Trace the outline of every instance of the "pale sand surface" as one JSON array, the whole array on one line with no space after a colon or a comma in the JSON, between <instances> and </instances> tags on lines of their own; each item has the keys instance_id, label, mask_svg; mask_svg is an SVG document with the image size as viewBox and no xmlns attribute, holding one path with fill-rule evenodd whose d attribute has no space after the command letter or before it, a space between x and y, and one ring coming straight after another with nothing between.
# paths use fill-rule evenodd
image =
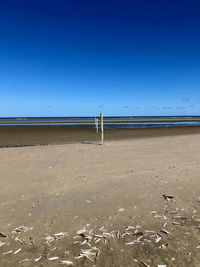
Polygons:
<instances>
[{"instance_id":1,"label":"pale sand surface","mask_svg":"<svg viewBox=\"0 0 200 267\"><path fill-rule=\"evenodd\" d=\"M0 148L0 232L6 235L6 238L0 236L0 242L6 243L0 246L0 266L60 266L59 260L71 260L75 266L155 266L161 265L172 266L200 266L200 221L200 134L178 136L146 138L134 140L106 142L104 146L96 144L76 144L13 148ZM100 251L99 256L89 255L91 261L85 258L75 259L81 253L81 249L86 249L90 248L88 244L79 244L85 240L97 248L95 252ZM61 232L68 232L65 236L48 244L44 245L44 237ZM90 232L91 240L83 237L75 238L77 231L85 227ZM34 228L22 233L12 234L13 229L22 225ZM162 194L171 194L176 197L169 202L163 198ZM159 232L162 236L161 240L156 244L154 235ZM42 259L37 263L33 260L42 254ZM161 233L161 229L167 230L171 236ZM104 238L95 238L94 234L104 235ZM134 226L135 228L126 231L127 226ZM60 257L54 261L48 261L52 257ZM184 226L173 225L172 222L177 222ZM16 254L12 253L22 247L21 251ZM25 259L30 259L22 264L18 263ZM113 234L113 239L104 232ZM125 244L137 240L133 245ZM150 240L150 243L144 243L144 240ZM173 217L181 215L182 219ZM14 251L8 254L2 254L9 251ZM21 241L14 240L17 236ZM115 235L119 229L119 235ZM145 230L156 232L145 232Z\"/></svg>"}]
</instances>

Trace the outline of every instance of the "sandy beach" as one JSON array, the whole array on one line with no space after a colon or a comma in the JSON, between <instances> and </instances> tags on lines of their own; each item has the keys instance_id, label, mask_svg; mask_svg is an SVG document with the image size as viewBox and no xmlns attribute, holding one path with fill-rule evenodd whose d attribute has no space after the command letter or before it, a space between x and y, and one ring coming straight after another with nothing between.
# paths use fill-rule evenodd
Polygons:
<instances>
[{"instance_id":1,"label":"sandy beach","mask_svg":"<svg viewBox=\"0 0 200 267\"><path fill-rule=\"evenodd\" d=\"M84 142L73 144L0 148L0 185L1 189L0 202L0 266L60 266L61 264L77 266L157 266L183 266L200 267L200 181L199 177L200 161L200 138L199 127L188 130L183 128L181 134L170 134L168 129L146 132L148 136L124 140L108 138L103 146L99 145L98 140L93 139L91 143Z\"/></svg>"}]
</instances>

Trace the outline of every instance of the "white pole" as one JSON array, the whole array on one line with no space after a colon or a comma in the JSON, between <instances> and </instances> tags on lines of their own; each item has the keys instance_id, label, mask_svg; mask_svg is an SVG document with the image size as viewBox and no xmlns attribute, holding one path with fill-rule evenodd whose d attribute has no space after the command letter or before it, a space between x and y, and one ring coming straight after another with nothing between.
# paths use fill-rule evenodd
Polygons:
<instances>
[{"instance_id":1,"label":"white pole","mask_svg":"<svg viewBox=\"0 0 200 267\"><path fill-rule=\"evenodd\" d=\"M96 131L98 134L98 118L95 118Z\"/></svg>"},{"instance_id":2,"label":"white pole","mask_svg":"<svg viewBox=\"0 0 200 267\"><path fill-rule=\"evenodd\" d=\"M102 146L104 142L104 135L103 122L103 115L104 114L100 113L101 123L101 142Z\"/></svg>"}]
</instances>

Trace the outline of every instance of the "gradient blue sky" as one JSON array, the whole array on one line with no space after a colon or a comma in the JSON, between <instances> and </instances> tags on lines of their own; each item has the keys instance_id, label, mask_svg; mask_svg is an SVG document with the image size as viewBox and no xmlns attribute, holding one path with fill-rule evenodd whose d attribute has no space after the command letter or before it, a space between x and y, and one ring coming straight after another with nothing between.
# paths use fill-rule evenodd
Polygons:
<instances>
[{"instance_id":1,"label":"gradient blue sky","mask_svg":"<svg viewBox=\"0 0 200 267\"><path fill-rule=\"evenodd\" d=\"M56 0L2 0L0 7L0 116L94 116L101 111L106 115L200 115L200 1L154 0L106 0Z\"/></svg>"}]
</instances>

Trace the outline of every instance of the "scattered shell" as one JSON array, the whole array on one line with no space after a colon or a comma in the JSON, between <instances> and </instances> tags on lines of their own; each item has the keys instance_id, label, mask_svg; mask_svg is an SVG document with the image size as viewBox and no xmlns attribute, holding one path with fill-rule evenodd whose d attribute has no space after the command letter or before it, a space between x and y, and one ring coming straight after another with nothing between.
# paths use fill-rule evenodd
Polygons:
<instances>
[{"instance_id":1,"label":"scattered shell","mask_svg":"<svg viewBox=\"0 0 200 267\"><path fill-rule=\"evenodd\" d=\"M176 196L172 195L163 194L164 199L170 202L173 198L174 200L174 197Z\"/></svg>"},{"instance_id":2,"label":"scattered shell","mask_svg":"<svg viewBox=\"0 0 200 267\"><path fill-rule=\"evenodd\" d=\"M32 230L33 228L34 227L20 226L16 228L11 232L15 234L18 233L25 232L29 230Z\"/></svg>"},{"instance_id":3,"label":"scattered shell","mask_svg":"<svg viewBox=\"0 0 200 267\"><path fill-rule=\"evenodd\" d=\"M73 264L73 262L71 261L65 260L59 261L60 264L65 264L69 266L72 266Z\"/></svg>"},{"instance_id":4,"label":"scattered shell","mask_svg":"<svg viewBox=\"0 0 200 267\"><path fill-rule=\"evenodd\" d=\"M93 262L95 257L99 255L100 250L98 248L94 247L93 247L89 249L81 249L81 252L79 256L74 258L79 259L84 257L90 261Z\"/></svg>"},{"instance_id":5,"label":"scattered shell","mask_svg":"<svg viewBox=\"0 0 200 267\"><path fill-rule=\"evenodd\" d=\"M52 236L56 237L66 236L67 233L59 232L61 233L57 233Z\"/></svg>"},{"instance_id":6,"label":"scattered shell","mask_svg":"<svg viewBox=\"0 0 200 267\"><path fill-rule=\"evenodd\" d=\"M130 230L134 230L137 229L133 226L128 226L126 229L126 231Z\"/></svg>"},{"instance_id":7,"label":"scattered shell","mask_svg":"<svg viewBox=\"0 0 200 267\"><path fill-rule=\"evenodd\" d=\"M4 245L5 243L6 242L1 242L0 240L0 247Z\"/></svg>"},{"instance_id":8,"label":"scattered shell","mask_svg":"<svg viewBox=\"0 0 200 267\"><path fill-rule=\"evenodd\" d=\"M133 240L132 242L128 242L124 244L126 245L132 245L138 243L150 243L151 241L147 239L143 239L141 240Z\"/></svg>"},{"instance_id":9,"label":"scattered shell","mask_svg":"<svg viewBox=\"0 0 200 267\"><path fill-rule=\"evenodd\" d=\"M30 260L28 259L23 259L25 260L21 260L19 263L19 264Z\"/></svg>"},{"instance_id":10,"label":"scattered shell","mask_svg":"<svg viewBox=\"0 0 200 267\"><path fill-rule=\"evenodd\" d=\"M142 264L147 267L150 267L150 265L146 264L146 263L141 261L141 265Z\"/></svg>"},{"instance_id":11,"label":"scattered shell","mask_svg":"<svg viewBox=\"0 0 200 267\"><path fill-rule=\"evenodd\" d=\"M161 232L169 236L171 236L171 233L164 229L162 229Z\"/></svg>"},{"instance_id":12,"label":"scattered shell","mask_svg":"<svg viewBox=\"0 0 200 267\"><path fill-rule=\"evenodd\" d=\"M0 237L4 238L8 237L6 235L0 232Z\"/></svg>"},{"instance_id":13,"label":"scattered shell","mask_svg":"<svg viewBox=\"0 0 200 267\"><path fill-rule=\"evenodd\" d=\"M157 243L162 239L161 235L159 233L154 236L156 237L155 242Z\"/></svg>"},{"instance_id":14,"label":"scattered shell","mask_svg":"<svg viewBox=\"0 0 200 267\"><path fill-rule=\"evenodd\" d=\"M19 253L22 249L23 248L20 248L13 253L15 254Z\"/></svg>"},{"instance_id":15,"label":"scattered shell","mask_svg":"<svg viewBox=\"0 0 200 267\"><path fill-rule=\"evenodd\" d=\"M105 236L109 236L110 238L111 234L109 233L104 232L102 235Z\"/></svg>"},{"instance_id":16,"label":"scattered shell","mask_svg":"<svg viewBox=\"0 0 200 267\"><path fill-rule=\"evenodd\" d=\"M141 240L134 240L135 243L150 243L152 241L147 239L143 239Z\"/></svg>"},{"instance_id":17,"label":"scattered shell","mask_svg":"<svg viewBox=\"0 0 200 267\"><path fill-rule=\"evenodd\" d=\"M132 242L125 243L125 245L132 245L136 243L134 241Z\"/></svg>"},{"instance_id":18,"label":"scattered shell","mask_svg":"<svg viewBox=\"0 0 200 267\"><path fill-rule=\"evenodd\" d=\"M183 226L184 225L178 222L172 222L173 225L179 226Z\"/></svg>"},{"instance_id":19,"label":"scattered shell","mask_svg":"<svg viewBox=\"0 0 200 267\"><path fill-rule=\"evenodd\" d=\"M177 214L178 212L178 210L174 211L169 211L170 214Z\"/></svg>"},{"instance_id":20,"label":"scattered shell","mask_svg":"<svg viewBox=\"0 0 200 267\"><path fill-rule=\"evenodd\" d=\"M34 259L35 262L39 262L42 258L42 256L39 257Z\"/></svg>"},{"instance_id":21,"label":"scattered shell","mask_svg":"<svg viewBox=\"0 0 200 267\"><path fill-rule=\"evenodd\" d=\"M155 233L155 231L147 230L145 230L145 233Z\"/></svg>"},{"instance_id":22,"label":"scattered shell","mask_svg":"<svg viewBox=\"0 0 200 267\"><path fill-rule=\"evenodd\" d=\"M103 238L103 236L101 235L95 234L94 237Z\"/></svg>"},{"instance_id":23,"label":"scattered shell","mask_svg":"<svg viewBox=\"0 0 200 267\"><path fill-rule=\"evenodd\" d=\"M44 240L45 240L44 245L48 244L56 240L59 240L67 235L67 233L60 232L62 233L55 233L57 234L47 236Z\"/></svg>"},{"instance_id":24,"label":"scattered shell","mask_svg":"<svg viewBox=\"0 0 200 267\"><path fill-rule=\"evenodd\" d=\"M99 239L95 240L95 244L101 241L101 238L97 238Z\"/></svg>"},{"instance_id":25,"label":"scattered shell","mask_svg":"<svg viewBox=\"0 0 200 267\"><path fill-rule=\"evenodd\" d=\"M128 235L129 237L130 233L128 232L124 232L126 233L123 233L121 237L123 238Z\"/></svg>"},{"instance_id":26,"label":"scattered shell","mask_svg":"<svg viewBox=\"0 0 200 267\"><path fill-rule=\"evenodd\" d=\"M123 212L124 210L124 208L119 208L118 210L119 212Z\"/></svg>"},{"instance_id":27,"label":"scattered shell","mask_svg":"<svg viewBox=\"0 0 200 267\"><path fill-rule=\"evenodd\" d=\"M150 214L156 214L158 212L156 211L151 211Z\"/></svg>"},{"instance_id":28,"label":"scattered shell","mask_svg":"<svg viewBox=\"0 0 200 267\"><path fill-rule=\"evenodd\" d=\"M87 243L89 241L85 240L79 244L83 245Z\"/></svg>"},{"instance_id":29,"label":"scattered shell","mask_svg":"<svg viewBox=\"0 0 200 267\"><path fill-rule=\"evenodd\" d=\"M87 232L85 228L83 229L82 229L78 231L77 232L78 235L81 235Z\"/></svg>"},{"instance_id":30,"label":"scattered shell","mask_svg":"<svg viewBox=\"0 0 200 267\"><path fill-rule=\"evenodd\" d=\"M163 215L159 215L157 214L153 216L156 218L157 218L165 220L167 219L167 217Z\"/></svg>"},{"instance_id":31,"label":"scattered shell","mask_svg":"<svg viewBox=\"0 0 200 267\"><path fill-rule=\"evenodd\" d=\"M11 251L4 252L3 255L9 254L13 252L13 250L9 250Z\"/></svg>"},{"instance_id":32,"label":"scattered shell","mask_svg":"<svg viewBox=\"0 0 200 267\"><path fill-rule=\"evenodd\" d=\"M176 216L172 216L177 219L187 220L189 218L182 216L178 215L174 215Z\"/></svg>"},{"instance_id":33,"label":"scattered shell","mask_svg":"<svg viewBox=\"0 0 200 267\"><path fill-rule=\"evenodd\" d=\"M23 245L23 242L17 237L16 236L14 240L17 241L22 245Z\"/></svg>"},{"instance_id":34,"label":"scattered shell","mask_svg":"<svg viewBox=\"0 0 200 267\"><path fill-rule=\"evenodd\" d=\"M117 235L116 233L117 238L120 238L120 233L118 229Z\"/></svg>"},{"instance_id":35,"label":"scattered shell","mask_svg":"<svg viewBox=\"0 0 200 267\"><path fill-rule=\"evenodd\" d=\"M59 259L59 257L52 257L48 258L49 261L53 261Z\"/></svg>"},{"instance_id":36,"label":"scattered shell","mask_svg":"<svg viewBox=\"0 0 200 267\"><path fill-rule=\"evenodd\" d=\"M166 249L168 246L168 244L163 244L158 248L161 248Z\"/></svg>"}]
</instances>

